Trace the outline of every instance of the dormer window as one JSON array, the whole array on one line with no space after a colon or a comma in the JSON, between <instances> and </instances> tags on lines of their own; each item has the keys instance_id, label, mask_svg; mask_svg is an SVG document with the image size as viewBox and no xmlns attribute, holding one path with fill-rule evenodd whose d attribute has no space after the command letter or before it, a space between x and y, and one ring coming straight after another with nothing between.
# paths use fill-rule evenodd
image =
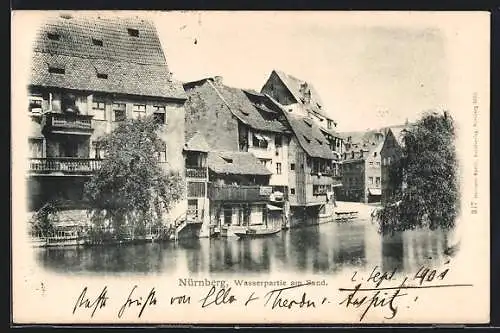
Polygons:
<instances>
[{"instance_id":1,"label":"dormer window","mask_svg":"<svg viewBox=\"0 0 500 333\"><path fill-rule=\"evenodd\" d=\"M311 141L307 136L303 135L303 137L309 144Z\"/></svg>"},{"instance_id":2,"label":"dormer window","mask_svg":"<svg viewBox=\"0 0 500 333\"><path fill-rule=\"evenodd\" d=\"M321 146L323 144L321 140L317 139L316 140Z\"/></svg>"},{"instance_id":3,"label":"dormer window","mask_svg":"<svg viewBox=\"0 0 500 333\"><path fill-rule=\"evenodd\" d=\"M233 163L233 159L224 157L220 157L226 162L229 163Z\"/></svg>"},{"instance_id":4,"label":"dormer window","mask_svg":"<svg viewBox=\"0 0 500 333\"><path fill-rule=\"evenodd\" d=\"M65 74L65 68L63 67L49 66L48 68L48 72L50 73L57 74Z\"/></svg>"},{"instance_id":5,"label":"dormer window","mask_svg":"<svg viewBox=\"0 0 500 333\"><path fill-rule=\"evenodd\" d=\"M108 74L102 73L97 73L97 78L102 79L108 79Z\"/></svg>"},{"instance_id":6,"label":"dormer window","mask_svg":"<svg viewBox=\"0 0 500 333\"><path fill-rule=\"evenodd\" d=\"M58 41L60 39L60 35L57 33L53 33L49 32L48 34L47 32L47 37L48 39Z\"/></svg>"},{"instance_id":7,"label":"dormer window","mask_svg":"<svg viewBox=\"0 0 500 333\"><path fill-rule=\"evenodd\" d=\"M140 30L136 29L129 28L127 29L129 36L135 37L139 37L139 31Z\"/></svg>"},{"instance_id":8,"label":"dormer window","mask_svg":"<svg viewBox=\"0 0 500 333\"><path fill-rule=\"evenodd\" d=\"M303 121L310 127L312 127L312 121L310 119L304 118Z\"/></svg>"},{"instance_id":9,"label":"dormer window","mask_svg":"<svg viewBox=\"0 0 500 333\"><path fill-rule=\"evenodd\" d=\"M332 120L328 120L327 123L327 125L328 129L332 129L333 125L333 121Z\"/></svg>"},{"instance_id":10,"label":"dormer window","mask_svg":"<svg viewBox=\"0 0 500 333\"><path fill-rule=\"evenodd\" d=\"M92 44L96 46L101 46L102 48L103 44L103 41L99 39L92 38Z\"/></svg>"}]
</instances>

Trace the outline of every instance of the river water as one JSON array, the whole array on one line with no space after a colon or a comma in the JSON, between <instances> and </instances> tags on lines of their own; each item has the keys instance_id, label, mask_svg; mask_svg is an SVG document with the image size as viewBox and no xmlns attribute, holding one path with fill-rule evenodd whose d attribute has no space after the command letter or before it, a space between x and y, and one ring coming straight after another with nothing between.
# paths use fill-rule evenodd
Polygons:
<instances>
[{"instance_id":1,"label":"river water","mask_svg":"<svg viewBox=\"0 0 500 333\"><path fill-rule=\"evenodd\" d=\"M334 222L284 231L268 238L241 240L237 238L193 239L174 242L85 247L45 248L36 249L36 260L45 268L51 271L78 274L114 274L118 273L153 274L173 273L180 270L189 272L194 275L240 274L304 273L327 273L333 274L345 268L378 266L385 270L414 271L421 265L442 263L446 258L443 252L446 244L446 235L443 231L413 230L389 236L380 236L370 221L360 219L347 223Z\"/></svg>"}]
</instances>

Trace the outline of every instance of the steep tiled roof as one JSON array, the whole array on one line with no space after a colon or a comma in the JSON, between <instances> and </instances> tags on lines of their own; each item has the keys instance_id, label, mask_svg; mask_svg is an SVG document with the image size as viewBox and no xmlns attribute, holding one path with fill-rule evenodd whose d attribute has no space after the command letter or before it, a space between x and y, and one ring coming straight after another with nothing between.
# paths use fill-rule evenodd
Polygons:
<instances>
[{"instance_id":1,"label":"steep tiled roof","mask_svg":"<svg viewBox=\"0 0 500 333\"><path fill-rule=\"evenodd\" d=\"M300 145L309 156L327 159L335 159L335 157L329 146L327 141L320 129L312 119L294 114L288 112L282 108L283 113L291 127ZM280 105L278 102L270 98L276 105Z\"/></svg>"},{"instance_id":2,"label":"steep tiled roof","mask_svg":"<svg viewBox=\"0 0 500 333\"><path fill-rule=\"evenodd\" d=\"M211 85L212 90L204 90L204 94L212 93L212 96L201 95L200 97L205 99L209 98L213 101L213 97L217 97L232 113L235 117L248 126L258 130L274 132L283 132L287 130L285 126L276 119L265 119L243 90L238 88L230 87L224 85L216 82L211 78L208 78L193 82L183 83L188 95L197 93L199 90L193 87L205 84ZM206 107L211 107L207 103Z\"/></svg>"},{"instance_id":3,"label":"steep tiled roof","mask_svg":"<svg viewBox=\"0 0 500 333\"><path fill-rule=\"evenodd\" d=\"M319 95L313 85L310 83L283 72L279 70L274 70L280 79L297 101L303 103L302 98L301 85L305 83L307 84L307 86L311 93L311 101L308 107L313 111L319 114L324 117L329 118L322 109L324 105Z\"/></svg>"},{"instance_id":4,"label":"steep tiled roof","mask_svg":"<svg viewBox=\"0 0 500 333\"><path fill-rule=\"evenodd\" d=\"M328 129L321 127L320 126L320 130L325 133L332 136L337 138L344 139L344 136L342 135L338 132L332 129Z\"/></svg>"},{"instance_id":5,"label":"steep tiled roof","mask_svg":"<svg viewBox=\"0 0 500 333\"><path fill-rule=\"evenodd\" d=\"M216 173L221 174L253 175L271 175L272 173L263 165L260 162L252 153L246 152L227 152L229 151L218 152L212 151L208 153L208 165L209 169Z\"/></svg>"},{"instance_id":6,"label":"steep tiled roof","mask_svg":"<svg viewBox=\"0 0 500 333\"><path fill-rule=\"evenodd\" d=\"M155 27L150 21L126 17L98 17L76 16L69 18L55 17L48 20L39 30L33 45L33 62L31 84L36 85L57 87L73 89L148 96L184 99L185 94L181 84L172 80ZM49 73L48 67L64 68L65 74ZM97 78L97 73L107 75L107 79L103 78Z\"/></svg>"},{"instance_id":7,"label":"steep tiled roof","mask_svg":"<svg viewBox=\"0 0 500 333\"><path fill-rule=\"evenodd\" d=\"M222 85L215 86L238 119L239 119L244 123L255 129L274 132L284 132L286 129L282 123L277 120L267 120L261 115L256 107L249 99L242 89L230 87Z\"/></svg>"},{"instance_id":8,"label":"steep tiled roof","mask_svg":"<svg viewBox=\"0 0 500 333\"><path fill-rule=\"evenodd\" d=\"M185 146L185 150L192 151L206 152L210 151L210 147L209 145L202 134L198 132L197 132L188 140Z\"/></svg>"},{"instance_id":9,"label":"steep tiled roof","mask_svg":"<svg viewBox=\"0 0 500 333\"><path fill-rule=\"evenodd\" d=\"M403 139L404 135L404 131L408 128L405 126L398 126L396 127L391 127L389 128L390 130L393 134L396 140L401 147L405 146L404 145L404 141Z\"/></svg>"}]
</instances>

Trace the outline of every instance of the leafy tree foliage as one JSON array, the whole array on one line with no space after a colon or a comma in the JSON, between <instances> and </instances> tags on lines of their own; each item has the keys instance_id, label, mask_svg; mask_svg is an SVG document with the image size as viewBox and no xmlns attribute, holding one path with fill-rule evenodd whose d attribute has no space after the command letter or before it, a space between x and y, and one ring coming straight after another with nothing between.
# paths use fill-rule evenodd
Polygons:
<instances>
[{"instance_id":1,"label":"leafy tree foliage","mask_svg":"<svg viewBox=\"0 0 500 333\"><path fill-rule=\"evenodd\" d=\"M31 230L34 234L38 234L42 236L49 236L55 232L55 225L58 221L58 210L56 204L51 202L48 202L41 207L33 216L30 222L31 224Z\"/></svg>"},{"instance_id":2,"label":"leafy tree foliage","mask_svg":"<svg viewBox=\"0 0 500 333\"><path fill-rule=\"evenodd\" d=\"M109 222L114 238L122 238L124 234L143 235L149 226L155 227L161 224L163 213L167 212L173 204L182 198L184 189L182 178L178 173L167 172L161 167L157 157L163 143L158 134L159 126L152 117L137 119L130 119L118 125L116 129L102 139L101 143L105 153L105 158L100 169L85 186L85 194L90 203L94 227L103 227ZM109 237L109 230L105 234Z\"/></svg>"},{"instance_id":3,"label":"leafy tree foliage","mask_svg":"<svg viewBox=\"0 0 500 333\"><path fill-rule=\"evenodd\" d=\"M380 231L384 234L422 227L427 227L433 230L439 228L446 230L453 228L459 209L458 168L455 146L455 130L452 118L447 112L440 114L431 112L404 131L403 138L402 157L395 163L390 165L389 176L389 183L392 188L396 188L387 204L376 212Z\"/></svg>"}]
</instances>

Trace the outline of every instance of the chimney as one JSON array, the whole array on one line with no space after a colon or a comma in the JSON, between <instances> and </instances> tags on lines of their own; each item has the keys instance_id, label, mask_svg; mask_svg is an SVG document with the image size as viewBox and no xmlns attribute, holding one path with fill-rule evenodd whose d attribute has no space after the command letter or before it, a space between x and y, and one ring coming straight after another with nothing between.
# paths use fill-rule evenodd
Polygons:
<instances>
[{"instance_id":1,"label":"chimney","mask_svg":"<svg viewBox=\"0 0 500 333\"><path fill-rule=\"evenodd\" d=\"M223 77L221 76L215 76L214 75L213 80L217 85L222 85L223 83Z\"/></svg>"}]
</instances>

